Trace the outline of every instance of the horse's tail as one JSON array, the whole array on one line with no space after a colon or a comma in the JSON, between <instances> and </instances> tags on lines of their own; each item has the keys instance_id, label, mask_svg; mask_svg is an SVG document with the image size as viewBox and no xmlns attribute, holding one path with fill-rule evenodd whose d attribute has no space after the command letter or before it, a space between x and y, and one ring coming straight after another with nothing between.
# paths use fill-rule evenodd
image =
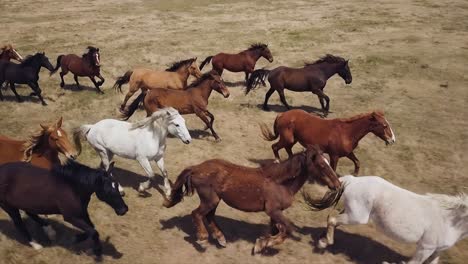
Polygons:
<instances>
[{"instance_id":1,"label":"horse's tail","mask_svg":"<svg viewBox=\"0 0 468 264\"><path fill-rule=\"evenodd\" d=\"M61 60L64 55L59 55L57 58L57 63L55 68L50 72L50 76L54 74L61 66Z\"/></svg>"},{"instance_id":2,"label":"horse's tail","mask_svg":"<svg viewBox=\"0 0 468 264\"><path fill-rule=\"evenodd\" d=\"M320 211L336 205L339 201L343 193L345 188L345 184L342 184L341 187L335 190L330 190L326 192L322 199L319 200L311 198L309 194L305 191L303 189L302 194L303 198L305 202L309 207L311 210L316 211Z\"/></svg>"},{"instance_id":3,"label":"horse's tail","mask_svg":"<svg viewBox=\"0 0 468 264\"><path fill-rule=\"evenodd\" d=\"M269 129L267 124L263 123L261 123L259 124L263 138L267 141L272 141L278 138L279 134L277 130L277 121L279 117L279 115L275 120L273 127L273 131L272 131Z\"/></svg>"},{"instance_id":4,"label":"horse's tail","mask_svg":"<svg viewBox=\"0 0 468 264\"><path fill-rule=\"evenodd\" d=\"M165 196L165 200L163 204L164 207L169 208L174 206L183 200L183 196L189 196L193 195L194 191L192 185L191 179L191 175L192 171L191 168L187 168L180 173L176 181L172 187L171 197L167 198ZM184 185L185 186L185 190L183 190Z\"/></svg>"},{"instance_id":5,"label":"horse's tail","mask_svg":"<svg viewBox=\"0 0 468 264\"><path fill-rule=\"evenodd\" d=\"M213 57L214 56L208 56L208 58L207 56L203 62L202 62L200 66L200 70L202 70L205 65L210 62Z\"/></svg>"},{"instance_id":6,"label":"horse's tail","mask_svg":"<svg viewBox=\"0 0 468 264\"><path fill-rule=\"evenodd\" d=\"M73 137L74 143L78 153L78 155L80 154L82 150L81 139L82 137L85 141L86 139L86 135L92 127L94 125L83 125L79 127L78 127L73 130Z\"/></svg>"},{"instance_id":7,"label":"horse's tail","mask_svg":"<svg viewBox=\"0 0 468 264\"><path fill-rule=\"evenodd\" d=\"M122 85L127 84L130 80L130 78L133 73L133 71L129 70L122 76L118 77L113 87L116 91L118 89L122 94Z\"/></svg>"},{"instance_id":8,"label":"horse's tail","mask_svg":"<svg viewBox=\"0 0 468 264\"><path fill-rule=\"evenodd\" d=\"M134 113L138 108L142 102L143 102L146 95L146 92L142 91L138 97L129 105L127 111L124 112L121 116L122 120L128 120Z\"/></svg>"},{"instance_id":9,"label":"horse's tail","mask_svg":"<svg viewBox=\"0 0 468 264\"><path fill-rule=\"evenodd\" d=\"M245 92L246 95L253 89L257 87L260 82L265 85L265 81L271 71L272 70L262 69L258 69L260 70L256 70L253 72L252 73L247 81L247 88Z\"/></svg>"}]
</instances>

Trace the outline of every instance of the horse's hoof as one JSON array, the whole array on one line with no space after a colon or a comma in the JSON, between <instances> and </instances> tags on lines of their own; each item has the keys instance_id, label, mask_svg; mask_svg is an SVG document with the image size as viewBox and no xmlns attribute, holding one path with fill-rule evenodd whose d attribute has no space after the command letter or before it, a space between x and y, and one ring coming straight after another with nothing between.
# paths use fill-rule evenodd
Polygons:
<instances>
[{"instance_id":1,"label":"horse's hoof","mask_svg":"<svg viewBox=\"0 0 468 264\"><path fill-rule=\"evenodd\" d=\"M56 238L56 232L52 227L51 225L49 225L41 227L43 228L44 232L47 236L50 239L48 240L54 241Z\"/></svg>"},{"instance_id":2,"label":"horse's hoof","mask_svg":"<svg viewBox=\"0 0 468 264\"><path fill-rule=\"evenodd\" d=\"M203 249L206 249L207 248L209 244L208 239L204 239L206 240L197 240L197 244Z\"/></svg>"},{"instance_id":3,"label":"horse's hoof","mask_svg":"<svg viewBox=\"0 0 468 264\"><path fill-rule=\"evenodd\" d=\"M215 137L215 142L221 142L222 141L221 138L217 137L216 139Z\"/></svg>"},{"instance_id":4,"label":"horse's hoof","mask_svg":"<svg viewBox=\"0 0 468 264\"><path fill-rule=\"evenodd\" d=\"M43 107L44 106L47 106L48 104L44 102L42 102Z\"/></svg>"},{"instance_id":5,"label":"horse's hoof","mask_svg":"<svg viewBox=\"0 0 468 264\"><path fill-rule=\"evenodd\" d=\"M281 162L280 161L279 159L275 159L274 162L275 163L277 164Z\"/></svg>"},{"instance_id":6,"label":"horse's hoof","mask_svg":"<svg viewBox=\"0 0 468 264\"><path fill-rule=\"evenodd\" d=\"M123 191L119 191L120 195L123 197L125 197L125 192Z\"/></svg>"},{"instance_id":7,"label":"horse's hoof","mask_svg":"<svg viewBox=\"0 0 468 264\"><path fill-rule=\"evenodd\" d=\"M269 111L267 112L271 111L269 107L263 107L264 112L265 111Z\"/></svg>"},{"instance_id":8,"label":"horse's hoof","mask_svg":"<svg viewBox=\"0 0 468 264\"><path fill-rule=\"evenodd\" d=\"M60 83L60 87L63 88L64 87L64 83Z\"/></svg>"},{"instance_id":9,"label":"horse's hoof","mask_svg":"<svg viewBox=\"0 0 468 264\"><path fill-rule=\"evenodd\" d=\"M103 258L102 259L102 255L96 255L95 257L95 261L98 262L102 262Z\"/></svg>"},{"instance_id":10,"label":"horse's hoof","mask_svg":"<svg viewBox=\"0 0 468 264\"><path fill-rule=\"evenodd\" d=\"M317 246L320 249L324 249L329 245L327 240L326 238L322 238L318 241Z\"/></svg>"},{"instance_id":11,"label":"horse's hoof","mask_svg":"<svg viewBox=\"0 0 468 264\"><path fill-rule=\"evenodd\" d=\"M254 249L253 247L252 255L254 255L262 252L266 246L266 240L263 238L257 238L255 244Z\"/></svg>"},{"instance_id":12,"label":"horse's hoof","mask_svg":"<svg viewBox=\"0 0 468 264\"><path fill-rule=\"evenodd\" d=\"M29 243L31 246L32 247L36 250L41 250L43 248L42 245L41 245L38 243L34 241L30 241Z\"/></svg>"},{"instance_id":13,"label":"horse's hoof","mask_svg":"<svg viewBox=\"0 0 468 264\"><path fill-rule=\"evenodd\" d=\"M227 243L225 237L223 236L218 238L217 239L218 244L222 247L225 248Z\"/></svg>"}]
</instances>

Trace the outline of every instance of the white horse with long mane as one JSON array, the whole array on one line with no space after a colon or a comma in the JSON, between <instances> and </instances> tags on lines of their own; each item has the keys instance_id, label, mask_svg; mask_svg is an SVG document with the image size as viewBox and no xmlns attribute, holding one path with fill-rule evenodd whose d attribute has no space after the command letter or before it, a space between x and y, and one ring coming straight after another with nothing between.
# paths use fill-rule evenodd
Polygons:
<instances>
[{"instance_id":1,"label":"white horse with long mane","mask_svg":"<svg viewBox=\"0 0 468 264\"><path fill-rule=\"evenodd\" d=\"M151 181L155 175L149 161L154 160L161 171L164 178L164 186L166 195L170 195L171 189L167 172L164 166L164 154L166 147L166 139L168 134L172 134L182 140L185 144L189 144L192 139L185 125L185 121L178 111L171 107L156 111L150 116L133 124L128 122L118 120L110 119L101 120L93 125L83 125L75 129L74 134L74 140L79 153L81 149L80 137L84 137L98 153L101 159L101 166L107 170L114 155L129 159L137 160L144 170L149 178L146 182L141 183L138 190L142 192L149 189ZM124 194L123 189L119 184L119 191Z\"/></svg>"},{"instance_id":2,"label":"white horse with long mane","mask_svg":"<svg viewBox=\"0 0 468 264\"><path fill-rule=\"evenodd\" d=\"M377 176L366 176L356 177L350 175L339 178L345 188L342 195L344 202L344 212L335 217L329 215L327 223L327 231L326 236L321 238L318 243L318 248L324 248L334 243L334 230L338 225L367 224L370 220L388 236L396 240L411 243L417 243L417 250L408 263L414 264L419 263L438 263L440 252L452 246L458 241L468 236L468 196L464 194L453 196L438 194L432 194L420 195L398 187ZM304 195L304 199L312 208L321 209L308 195Z\"/></svg>"}]
</instances>

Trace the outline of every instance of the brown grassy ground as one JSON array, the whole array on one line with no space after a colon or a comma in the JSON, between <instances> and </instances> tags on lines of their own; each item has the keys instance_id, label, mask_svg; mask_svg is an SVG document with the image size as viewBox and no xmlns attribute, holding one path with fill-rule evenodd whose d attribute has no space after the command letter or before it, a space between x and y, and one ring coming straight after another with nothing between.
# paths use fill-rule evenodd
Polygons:
<instances>
[{"instance_id":1,"label":"brown grassy ground","mask_svg":"<svg viewBox=\"0 0 468 264\"><path fill-rule=\"evenodd\" d=\"M356 152L362 163L361 175L380 175L405 188L418 192L440 192L452 194L466 190L468 134L467 86L466 63L468 59L468 4L464 0L438 1L431 0L393 1L252 1L126 1L111 0L91 1L20 1L0 2L0 23L2 27L2 41L13 43L23 55L44 50L54 64L57 55L65 53L82 53L87 45L92 44L101 49L106 95L97 95L92 88L76 91L71 84L65 91L60 89L58 75L50 77L43 71L40 82L50 104L44 108L33 98L22 104L16 103L11 92L5 92L8 100L0 103L0 134L23 138L38 128L38 124L64 116L66 128L117 116L117 108L124 96L109 90L115 78L134 66L163 67L175 60L196 56L200 59L220 51L238 51L257 41L268 43L276 60L270 65L262 58L256 67L297 66L307 60L314 60L328 52L349 58L354 80L347 88L339 77L331 78L325 91L331 98L331 117L348 116L378 108L384 110L397 136L397 144L388 148L375 136L370 135L362 141ZM140 198L134 189L142 179L143 171L136 162L117 158L118 174L127 189L126 200L130 207L129 213L122 217L116 216L111 209L94 199L90 206L91 215L104 241L105 261L123 263L305 263L376 263L385 260L402 261L412 254L414 246L395 242L378 233L372 226L344 227L338 232L336 245L329 252L318 254L313 252L314 239L323 231L327 212L313 213L306 210L299 200L286 213L300 228L297 233L298 241L288 240L265 256L250 256L254 239L266 230L267 217L263 214L246 214L220 204L217 217L229 243L226 249L217 249L215 244L202 253L193 247L194 231L189 214L197 205L197 197L189 198L171 210L161 208L162 200L154 188L149 198ZM185 145L175 139L170 139L165 161L172 180L184 167L210 158L221 157L240 164L254 166L266 159L272 159L270 143L261 140L257 123L261 121L272 123L277 113L260 111L259 106L263 100L265 89L259 89L245 97L242 90L243 74L226 73L224 79L230 82L231 98L225 99L214 93L209 107L216 116L215 128L224 141L217 143L202 130L203 124L195 117L187 116L187 123L195 139L191 145ZM58 230L58 240L39 252L25 246L4 212L0 212L0 263L90 263L94 260L86 254L89 243L77 246L69 244L74 231L58 217L51 217L53 226ZM468 256L468 241L463 241L443 254L442 263L465 263ZM320 105L313 95L287 92L286 96L291 105L312 111ZM99 162L98 156L88 146L80 158L81 162L94 166ZM351 161L342 160L337 171L344 174L352 170ZM270 102L276 112L284 111L275 93ZM32 222L27 221L35 237L44 238ZM19 88L21 94L29 94L29 88ZM88 80L81 80L82 85L92 85ZM70 74L65 82L73 84Z\"/></svg>"}]
</instances>

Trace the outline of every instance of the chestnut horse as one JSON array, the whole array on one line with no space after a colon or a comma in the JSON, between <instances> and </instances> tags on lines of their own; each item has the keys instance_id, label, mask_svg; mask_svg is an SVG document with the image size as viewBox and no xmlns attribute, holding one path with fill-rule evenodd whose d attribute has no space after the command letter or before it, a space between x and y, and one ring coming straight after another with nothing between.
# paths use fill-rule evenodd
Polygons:
<instances>
[{"instance_id":1,"label":"chestnut horse","mask_svg":"<svg viewBox=\"0 0 468 264\"><path fill-rule=\"evenodd\" d=\"M305 147L316 143L324 152L329 154L331 166L335 172L340 157L347 157L354 163L355 167L354 174L359 174L360 162L352 151L357 147L360 140L369 133L372 133L385 141L387 145L395 143L395 136L390 125L384 116L383 112L378 111L357 115L350 118L324 119L308 113L302 110L296 109L278 115L274 122L273 133L268 129L267 124L261 124L261 129L264 139L270 141L280 138L278 142L272 145L272 147L277 163L279 160L278 150L285 148L290 158L293 155L292 150L293 145L298 142Z\"/></svg>"},{"instance_id":2,"label":"chestnut horse","mask_svg":"<svg viewBox=\"0 0 468 264\"><path fill-rule=\"evenodd\" d=\"M263 109L269 111L268 100L275 90L278 92L281 101L288 110L291 108L286 101L284 94L284 88L296 92L303 92L308 91L317 95L323 111L328 112L330 107L329 98L323 91L328 79L337 74L344 79L346 84L352 83L352 76L349 68L348 61L340 57L327 54L326 56L312 63L306 63L303 68L293 68L282 66L276 68L272 70L261 69L253 72L247 83L246 95L261 82L265 86L264 80L268 77L270 88L266 94Z\"/></svg>"},{"instance_id":3,"label":"chestnut horse","mask_svg":"<svg viewBox=\"0 0 468 264\"><path fill-rule=\"evenodd\" d=\"M0 49L0 61L9 61L12 59L19 61L17 62L22 62L23 58L22 57L11 44L9 44L2 46Z\"/></svg>"},{"instance_id":4,"label":"chestnut horse","mask_svg":"<svg viewBox=\"0 0 468 264\"><path fill-rule=\"evenodd\" d=\"M80 85L78 81L78 76L82 77L85 76L89 77L95 86L97 90L97 92L103 94L103 92L99 87L104 83L105 79L101 76L100 71L100 57L99 48L88 46L88 51L80 57L74 54L63 55L59 55L57 59L57 64L55 68L51 73L52 76L61 66L60 78L61 76L61 81L60 86L64 87L65 83L63 78L69 71L74 74L74 79L76 83L78 88L80 88ZM101 81L97 83L94 77L98 77Z\"/></svg>"},{"instance_id":5,"label":"chestnut horse","mask_svg":"<svg viewBox=\"0 0 468 264\"><path fill-rule=\"evenodd\" d=\"M200 200L200 206L191 213L196 227L198 243L204 248L208 240L208 233L203 221L208 224L213 236L223 248L227 245L224 235L217 225L214 219L216 208L221 200L233 208L247 212L264 212L271 218L272 236L257 238L253 253L262 252L264 248L282 243L293 230L293 223L283 215L283 211L291 206L295 195L302 187L309 177L321 184L325 185L339 193L342 188L337 176L320 150L316 147L312 147L302 153L296 154L286 161L277 164L273 163L259 168L244 167L219 159L209 160L197 165L189 167L182 171L175 182L171 196L165 200L163 205L169 208L179 203L185 195L192 195L196 189ZM339 195L328 196L328 200L322 202L322 206L329 206L339 199ZM185 192L182 191L185 185Z\"/></svg>"},{"instance_id":6,"label":"chestnut horse","mask_svg":"<svg viewBox=\"0 0 468 264\"><path fill-rule=\"evenodd\" d=\"M0 164L18 161L26 161L31 163L36 166L47 169L51 169L54 164L60 164L59 153L63 154L70 159L75 159L77 155L77 152L69 140L66 132L61 128L62 124L62 118L60 118L57 123L49 126L41 124L41 130L37 133L31 136L29 140L23 141L12 139L4 136L0 136Z\"/></svg>"},{"instance_id":7,"label":"chestnut horse","mask_svg":"<svg viewBox=\"0 0 468 264\"><path fill-rule=\"evenodd\" d=\"M247 83L247 81L250 73L254 71L256 63L260 57L263 57L269 61L270 63L273 62L273 57L267 45L262 43L258 43L256 44L252 44L248 49L238 53L237 54L219 53L213 56L209 56L201 63L200 69L203 69L204 65L212 61L212 68L218 72L220 76L221 76L224 69L233 72L245 72L245 79Z\"/></svg>"},{"instance_id":8,"label":"chestnut horse","mask_svg":"<svg viewBox=\"0 0 468 264\"><path fill-rule=\"evenodd\" d=\"M185 89L187 86L187 81L190 75L194 76L195 78L199 78L202 74L196 62L197 58L193 58L180 61L174 63L164 71L154 70L143 68L138 68L131 71L127 71L123 76L118 77L113 87L115 90L119 89L122 93L122 85L128 83L129 83L129 89L120 108L122 113L125 108L126 104L133 94L139 90L145 91L149 89L159 88L176 89Z\"/></svg>"},{"instance_id":9,"label":"chestnut horse","mask_svg":"<svg viewBox=\"0 0 468 264\"><path fill-rule=\"evenodd\" d=\"M217 141L221 140L213 128L213 124L215 119L213 114L207 109L208 104L208 100L213 89L227 98L230 94L223 81L216 71L211 71L204 74L184 90L160 89L153 89L146 92L142 92L129 106L127 111L122 116L126 121L133 114L142 101L148 117L154 112L165 107L174 107L181 115L190 114L196 114L207 126Z\"/></svg>"}]
</instances>

